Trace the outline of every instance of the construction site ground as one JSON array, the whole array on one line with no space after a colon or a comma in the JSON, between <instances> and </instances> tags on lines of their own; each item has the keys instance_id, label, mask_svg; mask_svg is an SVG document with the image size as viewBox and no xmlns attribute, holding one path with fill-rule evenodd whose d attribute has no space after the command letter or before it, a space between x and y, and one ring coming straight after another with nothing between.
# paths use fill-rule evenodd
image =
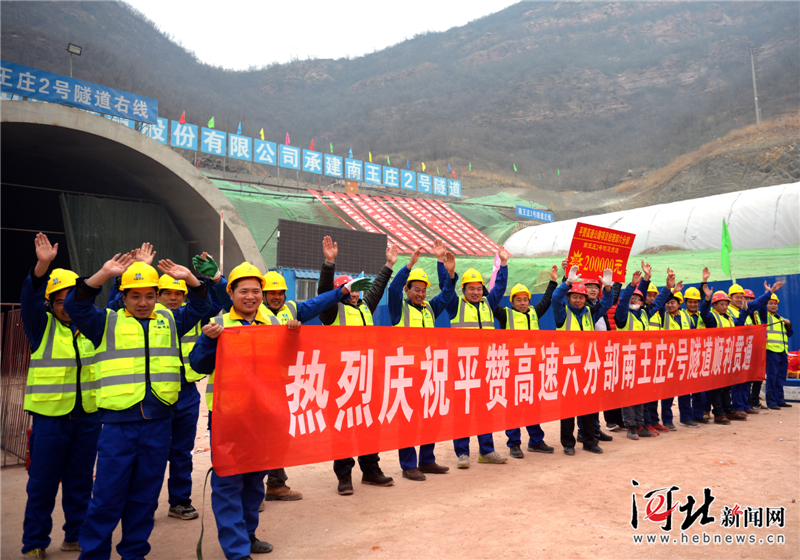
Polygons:
<instances>
[{"instance_id":1,"label":"construction site ground","mask_svg":"<svg viewBox=\"0 0 800 560\"><path fill-rule=\"evenodd\" d=\"M556 448L553 455L526 452L524 459L511 459L505 464L478 464L477 438L472 438L470 469L457 471L452 441L436 445L437 463L451 467L446 475L429 475L426 482L415 482L402 478L396 450L381 453L381 469L396 480L391 488L361 485L358 467L354 470L354 495L338 496L331 462L288 468L289 486L304 493L302 501L266 503L256 535L275 546L268 559L435 558L443 559L550 558L663 558L712 559L727 558L788 559L800 557L800 444L800 403L791 408L765 412L728 426L709 424L695 429L682 427L654 438L630 441L622 431L613 433L614 441L602 444L603 455L590 454L577 445L575 456L565 456L559 441L559 422L544 423L545 441ZM187 521L167 517L167 488L165 479L150 540L152 560L192 559L204 523L203 557L207 560L223 560L211 507L211 490L203 491L203 482L210 463L206 408L202 404L196 448L205 451L194 456L193 502L206 518ZM704 488L710 488L714 499L709 510L715 521L701 527L699 520L685 532L685 539L705 535L754 535L755 544L683 544L680 526L686 514L675 510L671 532L645 518L647 491L678 486L673 499L685 505L689 493L702 504ZM20 552L27 474L23 467L2 470L2 559L23 558ZM766 526L745 528L742 515L739 529L721 526L723 507L785 508L784 527ZM77 552L60 552L63 518L59 497L54 515L53 542L46 552L54 560L77 559ZM633 544L636 535L668 535L666 544ZM508 456L504 432L494 433L495 449ZM631 528L632 492L637 497L639 529ZM767 540L783 535L785 544L767 544ZM117 527L112 542L119 543L122 528ZM677 403L672 409L678 423Z\"/></svg>"}]
</instances>

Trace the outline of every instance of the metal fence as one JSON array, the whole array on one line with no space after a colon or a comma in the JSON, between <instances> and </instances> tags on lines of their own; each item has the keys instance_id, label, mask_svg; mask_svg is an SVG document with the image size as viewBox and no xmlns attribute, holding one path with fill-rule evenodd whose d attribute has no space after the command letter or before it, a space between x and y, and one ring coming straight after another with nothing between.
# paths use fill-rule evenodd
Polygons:
<instances>
[{"instance_id":1,"label":"metal fence","mask_svg":"<svg viewBox=\"0 0 800 560\"><path fill-rule=\"evenodd\" d=\"M27 451L27 432L31 425L31 416L24 411L24 394L30 357L30 347L28 339L23 330L21 315L19 304L1 304L3 309L0 320L0 347L2 351L0 366L0 418L2 422L2 432L0 443L2 454L1 467L24 465Z\"/></svg>"}]
</instances>

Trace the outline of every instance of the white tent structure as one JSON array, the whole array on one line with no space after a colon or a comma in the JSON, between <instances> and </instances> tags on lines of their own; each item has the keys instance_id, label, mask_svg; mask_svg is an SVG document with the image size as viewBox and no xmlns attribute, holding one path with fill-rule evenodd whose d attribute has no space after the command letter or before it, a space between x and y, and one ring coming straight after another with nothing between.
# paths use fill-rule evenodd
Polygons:
<instances>
[{"instance_id":1,"label":"white tent structure","mask_svg":"<svg viewBox=\"0 0 800 560\"><path fill-rule=\"evenodd\" d=\"M800 244L800 182L706 197L618 212L591 216L525 228L512 235L503 245L514 255L531 257L568 254L577 222L628 232L636 235L631 254L638 254L653 249L668 248L678 250L696 250L720 248L723 218L727 224L734 249L780 247Z\"/></svg>"}]
</instances>

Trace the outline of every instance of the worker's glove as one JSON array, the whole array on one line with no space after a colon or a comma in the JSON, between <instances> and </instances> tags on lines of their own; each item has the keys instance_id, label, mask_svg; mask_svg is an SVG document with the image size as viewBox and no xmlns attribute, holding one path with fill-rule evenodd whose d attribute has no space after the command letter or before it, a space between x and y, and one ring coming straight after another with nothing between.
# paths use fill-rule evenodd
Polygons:
<instances>
[{"instance_id":1,"label":"worker's glove","mask_svg":"<svg viewBox=\"0 0 800 560\"><path fill-rule=\"evenodd\" d=\"M573 266L570 270L568 275L567 282L571 284L574 283L579 283L583 280L578 274L579 266Z\"/></svg>"},{"instance_id":2,"label":"worker's glove","mask_svg":"<svg viewBox=\"0 0 800 560\"><path fill-rule=\"evenodd\" d=\"M602 276L603 287L607 288L611 287L613 283L613 273L612 269L604 269L603 278Z\"/></svg>"},{"instance_id":3,"label":"worker's glove","mask_svg":"<svg viewBox=\"0 0 800 560\"><path fill-rule=\"evenodd\" d=\"M209 278L216 280L220 274L218 265L209 254L205 260L200 255L196 255L192 260L195 270L200 274Z\"/></svg>"},{"instance_id":4,"label":"worker's glove","mask_svg":"<svg viewBox=\"0 0 800 560\"><path fill-rule=\"evenodd\" d=\"M368 278L358 278L348 282L345 286L351 293L369 290L372 286L372 281Z\"/></svg>"}]
</instances>

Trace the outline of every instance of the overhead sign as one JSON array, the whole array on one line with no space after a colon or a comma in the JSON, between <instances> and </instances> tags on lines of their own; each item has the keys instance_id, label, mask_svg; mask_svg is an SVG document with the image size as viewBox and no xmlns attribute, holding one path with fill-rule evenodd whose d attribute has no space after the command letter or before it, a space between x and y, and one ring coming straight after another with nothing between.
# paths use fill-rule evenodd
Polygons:
<instances>
[{"instance_id":1,"label":"overhead sign","mask_svg":"<svg viewBox=\"0 0 800 560\"><path fill-rule=\"evenodd\" d=\"M55 103L152 124L157 124L157 100L93 83L36 69L2 60L0 64L0 89L4 92Z\"/></svg>"},{"instance_id":2,"label":"overhead sign","mask_svg":"<svg viewBox=\"0 0 800 560\"><path fill-rule=\"evenodd\" d=\"M554 222L554 214L550 212L531 208L517 205L516 208L516 213L517 217L536 220L546 222Z\"/></svg>"},{"instance_id":3,"label":"overhead sign","mask_svg":"<svg viewBox=\"0 0 800 560\"><path fill-rule=\"evenodd\" d=\"M577 222L575 231L568 257L570 267L578 265L580 274L584 278L601 278L604 270L610 268L613 272L613 281L625 283L626 266L635 237L634 234Z\"/></svg>"}]
</instances>

